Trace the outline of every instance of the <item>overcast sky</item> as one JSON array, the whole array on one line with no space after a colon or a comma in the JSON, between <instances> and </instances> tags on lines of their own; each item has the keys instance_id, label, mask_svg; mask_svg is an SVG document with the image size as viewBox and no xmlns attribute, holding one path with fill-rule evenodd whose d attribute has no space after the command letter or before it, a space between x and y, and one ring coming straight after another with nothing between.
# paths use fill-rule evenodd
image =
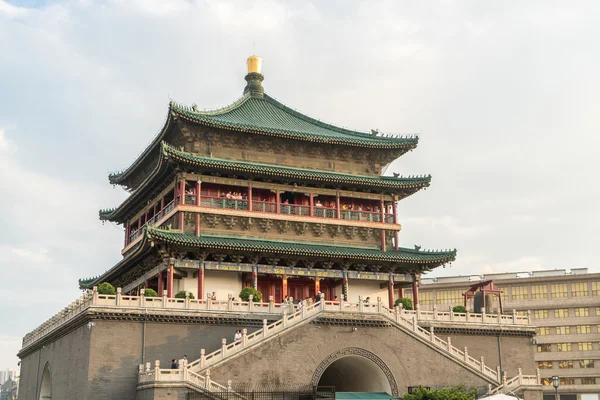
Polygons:
<instances>
[{"instance_id":1,"label":"overcast sky","mask_svg":"<svg viewBox=\"0 0 600 400\"><path fill-rule=\"evenodd\" d=\"M122 227L98 221L98 209L119 205L127 193L108 184L107 173L127 167L164 124L169 99L210 109L230 103L243 93L246 58L254 52L264 58L265 91L279 100L314 117L361 130L377 128L384 132L421 134L418 148L394 163L386 173L433 174L432 186L400 202L401 245L459 249L457 262L435 273L445 275L584 267L600 272L595 255L599 240L600 196L597 187L600 94L600 1L458 2L301 1L287 2L152 0L107 1L0 1L0 265L3 285L0 294L0 369L15 367L22 337L80 295L77 278L96 276L119 261L123 238Z\"/></svg>"}]
</instances>

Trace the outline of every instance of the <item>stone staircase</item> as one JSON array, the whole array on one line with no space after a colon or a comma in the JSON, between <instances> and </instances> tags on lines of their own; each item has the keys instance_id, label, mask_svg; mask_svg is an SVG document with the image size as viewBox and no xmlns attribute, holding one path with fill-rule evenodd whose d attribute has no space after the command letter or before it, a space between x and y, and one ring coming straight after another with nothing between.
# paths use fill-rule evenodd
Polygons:
<instances>
[{"instance_id":1,"label":"stone staircase","mask_svg":"<svg viewBox=\"0 0 600 400\"><path fill-rule=\"evenodd\" d=\"M429 330L419 327L416 315L408 314L397 308L393 310L386 308L379 298L377 303L372 304L323 301L303 307L300 311L288 314L285 308L280 319L270 325L263 319L263 328L249 334L244 330L241 340L229 343L223 339L221 348L207 355L204 348L200 350L200 358L192 362L181 370L160 369L157 360L154 370L150 369L150 362L144 371L141 365L139 385L144 385L149 383L183 381L200 391L215 392L230 392L232 398L244 400L242 396L231 391L231 382L224 386L210 380L210 369L248 352L285 333L308 323L325 314L340 317L356 314L369 314L381 318L394 327L456 362L488 381L490 394L503 393L514 390L521 385L538 385L539 377L522 375L521 370L517 376L509 380L501 376L499 369L492 369L485 365L483 356L479 360L469 356L467 347L461 350L453 346L450 337L445 341L434 334L433 329Z\"/></svg>"}]
</instances>

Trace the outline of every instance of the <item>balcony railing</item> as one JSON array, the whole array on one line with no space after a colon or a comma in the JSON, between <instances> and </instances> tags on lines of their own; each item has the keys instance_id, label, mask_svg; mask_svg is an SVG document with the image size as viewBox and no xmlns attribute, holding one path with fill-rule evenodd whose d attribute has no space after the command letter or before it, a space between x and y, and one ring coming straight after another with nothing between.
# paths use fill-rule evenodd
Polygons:
<instances>
[{"instance_id":1,"label":"balcony railing","mask_svg":"<svg viewBox=\"0 0 600 400\"><path fill-rule=\"evenodd\" d=\"M277 206L275 202L255 201L253 201L252 206L252 211L262 212L275 213L276 213L277 209Z\"/></svg>"},{"instance_id":2,"label":"balcony railing","mask_svg":"<svg viewBox=\"0 0 600 400\"><path fill-rule=\"evenodd\" d=\"M185 198L185 204L194 205L196 204L196 199L197 199L196 195L186 195Z\"/></svg>"},{"instance_id":3,"label":"balcony railing","mask_svg":"<svg viewBox=\"0 0 600 400\"><path fill-rule=\"evenodd\" d=\"M299 205L281 204L280 209L282 214L294 215L303 216L310 216L310 208L309 206Z\"/></svg>"},{"instance_id":4,"label":"balcony railing","mask_svg":"<svg viewBox=\"0 0 600 400\"><path fill-rule=\"evenodd\" d=\"M331 208L315 206L314 209L314 216L318 217L327 218L337 218L337 209L335 208Z\"/></svg>"},{"instance_id":5,"label":"balcony railing","mask_svg":"<svg viewBox=\"0 0 600 400\"><path fill-rule=\"evenodd\" d=\"M202 206L209 207L224 208L231 209L248 210L248 200L238 200L223 198L202 196L200 204Z\"/></svg>"}]
</instances>

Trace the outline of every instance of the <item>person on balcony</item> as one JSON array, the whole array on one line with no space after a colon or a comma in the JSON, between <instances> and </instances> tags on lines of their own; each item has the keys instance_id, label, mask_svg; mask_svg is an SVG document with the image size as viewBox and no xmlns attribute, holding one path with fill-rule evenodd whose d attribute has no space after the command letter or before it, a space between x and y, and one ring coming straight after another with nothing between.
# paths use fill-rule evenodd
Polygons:
<instances>
[{"instance_id":1,"label":"person on balcony","mask_svg":"<svg viewBox=\"0 0 600 400\"><path fill-rule=\"evenodd\" d=\"M315 207L323 207L323 206L319 200L317 200L315 204Z\"/></svg>"}]
</instances>

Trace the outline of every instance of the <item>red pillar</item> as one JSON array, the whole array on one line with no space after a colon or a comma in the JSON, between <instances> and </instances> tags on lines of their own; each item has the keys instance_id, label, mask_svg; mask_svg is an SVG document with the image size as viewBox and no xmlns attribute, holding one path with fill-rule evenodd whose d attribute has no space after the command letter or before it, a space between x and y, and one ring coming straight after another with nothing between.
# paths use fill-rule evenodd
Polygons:
<instances>
[{"instance_id":1,"label":"red pillar","mask_svg":"<svg viewBox=\"0 0 600 400\"><path fill-rule=\"evenodd\" d=\"M247 196L248 200L248 211L252 211L253 210L252 197L252 186L250 185L249 184Z\"/></svg>"},{"instance_id":2,"label":"red pillar","mask_svg":"<svg viewBox=\"0 0 600 400\"><path fill-rule=\"evenodd\" d=\"M127 221L125 227L125 232L124 247L127 246L129 238L130 229L129 225L129 221Z\"/></svg>"},{"instance_id":3,"label":"red pillar","mask_svg":"<svg viewBox=\"0 0 600 400\"><path fill-rule=\"evenodd\" d=\"M399 288L398 293L399 298L404 298L404 288Z\"/></svg>"},{"instance_id":4,"label":"red pillar","mask_svg":"<svg viewBox=\"0 0 600 400\"><path fill-rule=\"evenodd\" d=\"M314 216L314 197L312 193L310 193L309 196L309 214L310 216Z\"/></svg>"},{"instance_id":5,"label":"red pillar","mask_svg":"<svg viewBox=\"0 0 600 400\"><path fill-rule=\"evenodd\" d=\"M158 273L158 292L159 296L163 297L164 285L164 272L162 271Z\"/></svg>"},{"instance_id":6,"label":"red pillar","mask_svg":"<svg viewBox=\"0 0 600 400\"><path fill-rule=\"evenodd\" d=\"M173 282L174 268L173 264L170 264L167 271L167 297L172 298L174 294L173 291Z\"/></svg>"},{"instance_id":7,"label":"red pillar","mask_svg":"<svg viewBox=\"0 0 600 400\"><path fill-rule=\"evenodd\" d=\"M181 198L181 204L185 204L185 199L186 193L185 188L186 184L186 180L184 176L183 175L179 183L180 187L179 191Z\"/></svg>"},{"instance_id":8,"label":"red pillar","mask_svg":"<svg viewBox=\"0 0 600 400\"><path fill-rule=\"evenodd\" d=\"M388 282L388 291L389 303L389 307L391 310L394 306L395 301L394 296L394 286L393 277L390 273L390 276Z\"/></svg>"},{"instance_id":9,"label":"red pillar","mask_svg":"<svg viewBox=\"0 0 600 400\"><path fill-rule=\"evenodd\" d=\"M380 201L380 214L381 222L384 223L385 223L385 206L384 201L382 198Z\"/></svg>"},{"instance_id":10,"label":"red pillar","mask_svg":"<svg viewBox=\"0 0 600 400\"><path fill-rule=\"evenodd\" d=\"M316 294L320 292L320 279L319 277L315 277L315 297L316 295Z\"/></svg>"},{"instance_id":11,"label":"red pillar","mask_svg":"<svg viewBox=\"0 0 600 400\"><path fill-rule=\"evenodd\" d=\"M281 213L281 199L280 192L278 189L276 192L276 213L279 214Z\"/></svg>"},{"instance_id":12,"label":"red pillar","mask_svg":"<svg viewBox=\"0 0 600 400\"><path fill-rule=\"evenodd\" d=\"M150 286L150 282L149 280L145 280L144 287L145 288L149 288Z\"/></svg>"},{"instance_id":13,"label":"red pillar","mask_svg":"<svg viewBox=\"0 0 600 400\"><path fill-rule=\"evenodd\" d=\"M339 219L341 218L341 203L339 193L336 196L336 206L337 210L336 215L338 220Z\"/></svg>"},{"instance_id":14,"label":"red pillar","mask_svg":"<svg viewBox=\"0 0 600 400\"><path fill-rule=\"evenodd\" d=\"M413 276L414 281L413 281L412 285L413 297L413 308L416 310L418 306L419 302L418 301L418 284L416 278L416 276Z\"/></svg>"},{"instance_id":15,"label":"red pillar","mask_svg":"<svg viewBox=\"0 0 600 400\"><path fill-rule=\"evenodd\" d=\"M287 295L288 297L288 278L286 274L285 273L282 277L282 298L285 298Z\"/></svg>"},{"instance_id":16,"label":"red pillar","mask_svg":"<svg viewBox=\"0 0 600 400\"><path fill-rule=\"evenodd\" d=\"M393 218L394 224L398 224L397 207L397 203L395 199L392 203L393 211ZM395 251L397 252L399 248L399 231L395 231L394 233L395 243L394 242L395 247Z\"/></svg>"},{"instance_id":17,"label":"red pillar","mask_svg":"<svg viewBox=\"0 0 600 400\"><path fill-rule=\"evenodd\" d=\"M258 280L257 267L255 264L252 268L252 287L256 290L258 290Z\"/></svg>"},{"instance_id":18,"label":"red pillar","mask_svg":"<svg viewBox=\"0 0 600 400\"><path fill-rule=\"evenodd\" d=\"M204 297L204 286L205 268L203 264L199 267L198 272L198 278L197 287L198 293L197 298L199 299L203 299Z\"/></svg>"}]
</instances>

